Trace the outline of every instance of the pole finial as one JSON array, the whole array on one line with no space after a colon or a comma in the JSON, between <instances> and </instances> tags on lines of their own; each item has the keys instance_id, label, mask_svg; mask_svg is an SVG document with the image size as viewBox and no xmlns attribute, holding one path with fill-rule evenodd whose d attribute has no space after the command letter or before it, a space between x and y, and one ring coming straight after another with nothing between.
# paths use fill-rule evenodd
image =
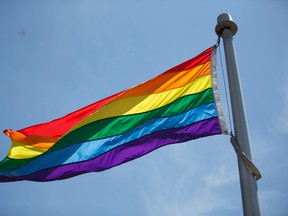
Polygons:
<instances>
[{"instance_id":1,"label":"pole finial","mask_svg":"<svg viewBox=\"0 0 288 216\"><path fill-rule=\"evenodd\" d=\"M217 24L215 28L215 31L217 35L221 37L223 29L225 28L229 28L231 31L233 36L234 35L237 33L238 28L236 24L233 20L230 14L226 13L222 13L224 14L220 14L217 19Z\"/></svg>"}]
</instances>

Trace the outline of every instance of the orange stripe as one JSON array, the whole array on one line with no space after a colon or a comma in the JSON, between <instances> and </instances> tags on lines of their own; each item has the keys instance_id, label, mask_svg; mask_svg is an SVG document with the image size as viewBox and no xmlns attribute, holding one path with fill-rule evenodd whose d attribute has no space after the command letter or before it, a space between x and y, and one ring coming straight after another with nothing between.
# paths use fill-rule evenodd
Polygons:
<instances>
[{"instance_id":1,"label":"orange stripe","mask_svg":"<svg viewBox=\"0 0 288 216\"><path fill-rule=\"evenodd\" d=\"M36 148L42 148L47 149L51 147L51 145L58 141L61 138L59 137L50 137L46 136L32 135L26 136L20 132L8 130L4 132L6 133L5 134L11 138L11 140L16 142L18 146L21 142L22 145L27 145L32 146Z\"/></svg>"},{"instance_id":2,"label":"orange stripe","mask_svg":"<svg viewBox=\"0 0 288 216\"><path fill-rule=\"evenodd\" d=\"M210 62L206 62L205 64L199 65L185 71L177 72L165 73L158 76L150 80L140 84L130 89L129 89L122 94L120 95L116 98L113 100L117 100L129 97L138 96L149 94L159 93L165 91L174 89L182 87L196 79L202 76L209 75L210 75Z\"/></svg>"}]
</instances>

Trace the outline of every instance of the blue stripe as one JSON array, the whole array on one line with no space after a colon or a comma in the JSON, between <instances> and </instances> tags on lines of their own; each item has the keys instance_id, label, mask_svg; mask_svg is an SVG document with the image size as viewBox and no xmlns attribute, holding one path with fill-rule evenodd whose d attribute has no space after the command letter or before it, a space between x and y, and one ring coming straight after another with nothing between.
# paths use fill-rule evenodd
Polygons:
<instances>
[{"instance_id":1,"label":"blue stripe","mask_svg":"<svg viewBox=\"0 0 288 216\"><path fill-rule=\"evenodd\" d=\"M118 135L111 137L98 140L94 140L75 144L59 150L44 154L35 160L30 163L23 166L13 171L0 171L0 175L9 176L18 176L27 175L42 169L44 169L61 165L79 162L92 159L121 145L157 131L169 129L174 128L178 128L193 124L194 123L217 116L216 108L214 103L209 103L197 107L184 113L175 116L169 117L165 117L149 121L144 124L137 127L123 134Z\"/></svg>"}]
</instances>

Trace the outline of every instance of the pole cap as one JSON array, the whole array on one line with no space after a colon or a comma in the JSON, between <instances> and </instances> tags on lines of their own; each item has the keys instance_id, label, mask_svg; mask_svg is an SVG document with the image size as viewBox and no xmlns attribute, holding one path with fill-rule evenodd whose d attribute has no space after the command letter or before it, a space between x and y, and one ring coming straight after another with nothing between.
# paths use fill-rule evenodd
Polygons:
<instances>
[{"instance_id":1,"label":"pole cap","mask_svg":"<svg viewBox=\"0 0 288 216\"><path fill-rule=\"evenodd\" d=\"M230 14L226 13L222 13L224 14L220 14L217 19L217 24L215 28L215 31L218 36L221 36L224 28L229 28L231 31L233 36L234 35L237 33L238 28L236 24L233 20Z\"/></svg>"}]
</instances>

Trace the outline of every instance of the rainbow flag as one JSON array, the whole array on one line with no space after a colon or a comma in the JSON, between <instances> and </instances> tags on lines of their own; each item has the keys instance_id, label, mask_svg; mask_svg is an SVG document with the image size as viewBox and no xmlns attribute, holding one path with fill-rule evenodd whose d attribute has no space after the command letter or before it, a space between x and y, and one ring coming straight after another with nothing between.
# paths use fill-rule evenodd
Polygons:
<instances>
[{"instance_id":1,"label":"rainbow flag","mask_svg":"<svg viewBox=\"0 0 288 216\"><path fill-rule=\"evenodd\" d=\"M221 107L216 78L216 47L213 46L195 57L161 74L150 80L101 100L53 121L28 127L20 130L15 131L8 129L3 132L12 139L12 146L7 156L0 163L0 182L7 182L24 180L37 181L50 181L64 179L85 173L102 171L135 159L165 145L182 142L216 134L226 133L226 128Z\"/></svg>"}]
</instances>

